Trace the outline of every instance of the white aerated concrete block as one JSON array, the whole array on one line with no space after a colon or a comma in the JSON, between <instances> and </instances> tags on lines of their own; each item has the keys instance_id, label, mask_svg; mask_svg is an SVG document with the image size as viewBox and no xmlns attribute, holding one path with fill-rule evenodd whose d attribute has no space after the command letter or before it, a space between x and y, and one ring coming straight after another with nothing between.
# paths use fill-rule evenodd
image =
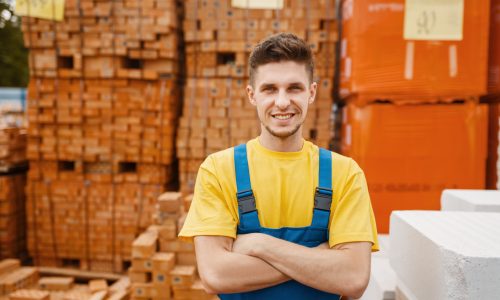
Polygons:
<instances>
[{"instance_id":1,"label":"white aerated concrete block","mask_svg":"<svg viewBox=\"0 0 500 300\"><path fill-rule=\"evenodd\" d=\"M390 263L396 274L399 286L403 287L405 294L409 300L448 299L460 300L473 299L500 299L500 213L466 212L414 211L396 211L391 214L390 235L391 246Z\"/></svg>"},{"instance_id":2,"label":"white aerated concrete block","mask_svg":"<svg viewBox=\"0 0 500 300\"><path fill-rule=\"evenodd\" d=\"M446 211L469 211L492 212L500 212L500 191L492 190L443 190L441 197L441 210Z\"/></svg>"},{"instance_id":3,"label":"white aerated concrete block","mask_svg":"<svg viewBox=\"0 0 500 300\"><path fill-rule=\"evenodd\" d=\"M389 263L389 247L390 243L389 236L380 234L378 238L380 249L381 250L372 254L370 280L368 286L363 295L359 300L395 300L396 276Z\"/></svg>"},{"instance_id":4,"label":"white aerated concrete block","mask_svg":"<svg viewBox=\"0 0 500 300\"><path fill-rule=\"evenodd\" d=\"M390 239L388 234L378 234L379 250L379 251L372 253L372 257L389 258L390 250Z\"/></svg>"},{"instance_id":5,"label":"white aerated concrete block","mask_svg":"<svg viewBox=\"0 0 500 300\"><path fill-rule=\"evenodd\" d=\"M372 257L371 266L370 282L362 297L358 300L395 300L396 274L392 269L388 258Z\"/></svg>"}]
</instances>

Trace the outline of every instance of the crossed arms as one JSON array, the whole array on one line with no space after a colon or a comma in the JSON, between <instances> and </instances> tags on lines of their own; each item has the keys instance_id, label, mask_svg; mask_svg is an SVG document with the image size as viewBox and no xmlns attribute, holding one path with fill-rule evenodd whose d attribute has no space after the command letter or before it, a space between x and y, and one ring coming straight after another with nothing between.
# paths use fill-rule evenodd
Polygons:
<instances>
[{"instance_id":1,"label":"crossed arms","mask_svg":"<svg viewBox=\"0 0 500 300\"><path fill-rule=\"evenodd\" d=\"M238 235L236 239L222 236L198 236L194 238L197 262L201 279L207 292L215 294L226 293L235 293L256 290L276 285L292 279L314 288L331 293L357 298L361 297L368 283L370 274L371 242L357 242L340 244L330 249L327 243L321 245L315 248L309 248L267 235L258 233Z\"/></svg>"}]
</instances>

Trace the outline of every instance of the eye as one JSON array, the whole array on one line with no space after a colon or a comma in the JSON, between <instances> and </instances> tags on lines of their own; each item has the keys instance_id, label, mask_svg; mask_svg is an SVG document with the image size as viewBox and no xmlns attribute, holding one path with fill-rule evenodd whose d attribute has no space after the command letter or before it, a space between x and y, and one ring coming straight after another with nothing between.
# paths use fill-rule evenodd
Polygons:
<instances>
[{"instance_id":1,"label":"eye","mask_svg":"<svg viewBox=\"0 0 500 300\"><path fill-rule=\"evenodd\" d=\"M271 86L267 86L269 87L264 87L263 90L265 92L272 92L276 90L276 88Z\"/></svg>"},{"instance_id":2,"label":"eye","mask_svg":"<svg viewBox=\"0 0 500 300\"><path fill-rule=\"evenodd\" d=\"M301 86L291 86L289 89L289 90L294 92L298 92L303 90Z\"/></svg>"}]
</instances>

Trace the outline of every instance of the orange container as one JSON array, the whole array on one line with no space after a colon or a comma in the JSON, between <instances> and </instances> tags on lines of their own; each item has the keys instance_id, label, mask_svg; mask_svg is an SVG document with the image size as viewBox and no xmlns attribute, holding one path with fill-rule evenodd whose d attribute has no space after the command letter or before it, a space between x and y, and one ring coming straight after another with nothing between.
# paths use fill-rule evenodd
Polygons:
<instances>
[{"instance_id":1,"label":"orange container","mask_svg":"<svg viewBox=\"0 0 500 300\"><path fill-rule=\"evenodd\" d=\"M488 133L488 148L487 171L487 189L500 189L500 158L500 147L499 143L500 137L500 97L497 97L498 102L489 104L489 110Z\"/></svg>"},{"instance_id":2,"label":"orange container","mask_svg":"<svg viewBox=\"0 0 500 300\"><path fill-rule=\"evenodd\" d=\"M410 210L414 209L431 210L440 210L440 196L443 189L450 188L475 188L480 189L485 187L485 171L487 151L487 106L470 101L462 104L429 104L411 105L373 104L361 107L351 103L344 108L344 117L342 131L342 149L344 154L355 159L365 172L379 232L387 233L389 229L389 218L392 210Z\"/></svg>"},{"instance_id":3,"label":"orange container","mask_svg":"<svg viewBox=\"0 0 500 300\"><path fill-rule=\"evenodd\" d=\"M459 97L476 96L486 93L487 84L489 17L490 1L464 0L463 39L459 41L435 41L405 40L403 36L404 28L404 0L345 0L343 4L343 23L341 46L341 94L344 98L355 96L355 100L361 103L367 103L376 99L391 99L398 102L446 102Z\"/></svg>"},{"instance_id":4,"label":"orange container","mask_svg":"<svg viewBox=\"0 0 500 300\"><path fill-rule=\"evenodd\" d=\"M491 0L490 30L489 60L488 85L488 94L500 94L500 0Z\"/></svg>"}]
</instances>

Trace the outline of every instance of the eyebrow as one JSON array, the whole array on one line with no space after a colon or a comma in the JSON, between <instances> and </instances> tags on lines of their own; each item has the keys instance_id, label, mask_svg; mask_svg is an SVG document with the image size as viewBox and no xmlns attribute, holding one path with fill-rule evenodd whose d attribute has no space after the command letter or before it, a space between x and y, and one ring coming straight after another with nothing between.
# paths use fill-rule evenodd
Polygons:
<instances>
[{"instance_id":1,"label":"eyebrow","mask_svg":"<svg viewBox=\"0 0 500 300\"><path fill-rule=\"evenodd\" d=\"M289 86L299 86L304 87L304 84L301 82L292 82L294 83L290 83Z\"/></svg>"},{"instance_id":2,"label":"eyebrow","mask_svg":"<svg viewBox=\"0 0 500 300\"><path fill-rule=\"evenodd\" d=\"M277 85L274 83L265 83L267 84L263 84L258 88L261 90L263 90L270 87L274 87ZM287 85L290 86L297 86L304 87L304 84L301 82L293 82Z\"/></svg>"},{"instance_id":3,"label":"eyebrow","mask_svg":"<svg viewBox=\"0 0 500 300\"><path fill-rule=\"evenodd\" d=\"M277 85L273 83L266 83L268 84L263 84L258 88L261 90L263 90L267 88L274 87Z\"/></svg>"}]
</instances>

